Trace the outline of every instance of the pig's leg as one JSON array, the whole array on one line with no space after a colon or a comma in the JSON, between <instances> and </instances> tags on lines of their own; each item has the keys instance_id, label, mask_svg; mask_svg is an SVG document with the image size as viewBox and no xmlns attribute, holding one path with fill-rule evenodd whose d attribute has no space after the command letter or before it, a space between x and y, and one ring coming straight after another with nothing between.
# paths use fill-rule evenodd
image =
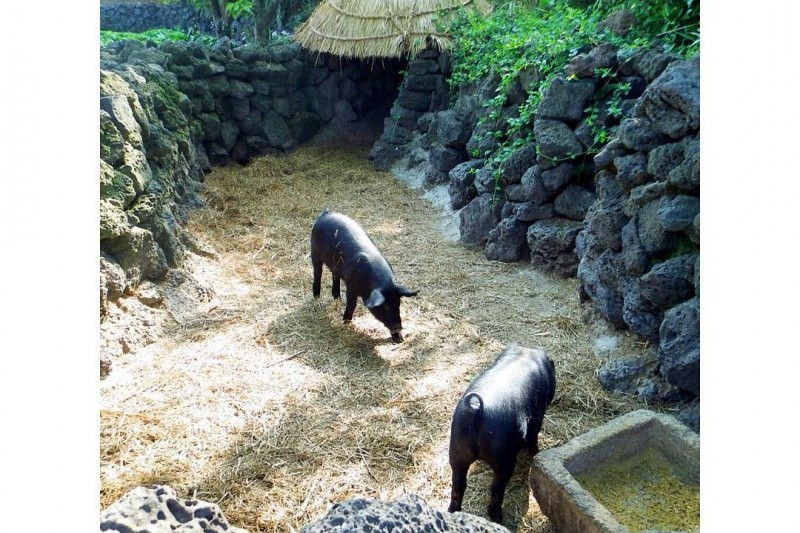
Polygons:
<instances>
[{"instance_id":1,"label":"pig's leg","mask_svg":"<svg viewBox=\"0 0 800 533\"><path fill-rule=\"evenodd\" d=\"M502 523L502 505L504 497L504 493L507 485L513 473L516 460L500 463L494 469L494 475L490 490L490 501L488 509L488 513L491 520L497 523Z\"/></svg>"},{"instance_id":2,"label":"pig's leg","mask_svg":"<svg viewBox=\"0 0 800 533\"><path fill-rule=\"evenodd\" d=\"M334 299L340 299L340 278L338 272L332 271L333 276L332 295Z\"/></svg>"},{"instance_id":3,"label":"pig's leg","mask_svg":"<svg viewBox=\"0 0 800 533\"><path fill-rule=\"evenodd\" d=\"M313 277L313 295L316 299L320 296L321 288L321 279L323 266L322 261L318 258L312 255Z\"/></svg>"},{"instance_id":4,"label":"pig's leg","mask_svg":"<svg viewBox=\"0 0 800 533\"><path fill-rule=\"evenodd\" d=\"M352 320L353 314L356 306L357 300L357 296L354 291L348 290L346 293L346 305L343 317L343 321L348 322ZM336 287L338 288L338 281L337 279Z\"/></svg>"},{"instance_id":5,"label":"pig's leg","mask_svg":"<svg viewBox=\"0 0 800 533\"><path fill-rule=\"evenodd\" d=\"M468 463L455 463L451 462L452 476L451 500L448 508L448 512L461 511L462 505L462 501L467 485L467 474L470 464Z\"/></svg>"}]
</instances>

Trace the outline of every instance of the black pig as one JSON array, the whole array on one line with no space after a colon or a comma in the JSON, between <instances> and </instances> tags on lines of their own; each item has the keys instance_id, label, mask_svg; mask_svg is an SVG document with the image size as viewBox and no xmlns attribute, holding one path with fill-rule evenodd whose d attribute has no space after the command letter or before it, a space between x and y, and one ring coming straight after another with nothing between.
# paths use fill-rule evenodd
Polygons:
<instances>
[{"instance_id":1,"label":"black pig","mask_svg":"<svg viewBox=\"0 0 800 533\"><path fill-rule=\"evenodd\" d=\"M546 409L553 399L556 384L554 364L542 350L511 346L499 354L492 366L483 371L469 386L457 404L452 419L449 456L452 473L452 488L449 512L460 511L467 482L467 470L475 460L480 459L489 464L495 473L490 490L489 516L494 522L502 523L502 504L506 486L514 471L519 450L525 445L533 456L538 452L538 437Z\"/></svg>"},{"instance_id":2,"label":"black pig","mask_svg":"<svg viewBox=\"0 0 800 533\"><path fill-rule=\"evenodd\" d=\"M332 272L333 277L332 294L334 299L340 298L340 279L344 279L346 287L346 305L343 317L344 321L351 321L359 296L372 314L389 329L393 343L399 343L403 341L400 311L400 297L414 296L418 293L395 283L392 268L363 229L354 221L346 216L326 209L317 219L313 226L311 234L311 257L313 269L313 296L320 297L322 268L323 262Z\"/></svg>"}]
</instances>

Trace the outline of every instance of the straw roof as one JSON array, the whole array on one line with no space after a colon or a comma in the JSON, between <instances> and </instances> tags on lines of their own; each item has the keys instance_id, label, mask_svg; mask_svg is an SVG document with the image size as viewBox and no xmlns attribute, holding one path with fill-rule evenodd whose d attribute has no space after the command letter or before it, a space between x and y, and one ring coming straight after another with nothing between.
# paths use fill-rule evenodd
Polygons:
<instances>
[{"instance_id":1,"label":"straw roof","mask_svg":"<svg viewBox=\"0 0 800 533\"><path fill-rule=\"evenodd\" d=\"M399 58L413 55L429 47L447 50L451 43L451 37L442 31L441 19L454 15L460 9L476 9L482 14L488 14L493 9L487 0L323 0L306 22L302 24L295 35L295 40L310 50L346 57L369 58L382 57Z\"/></svg>"}]
</instances>

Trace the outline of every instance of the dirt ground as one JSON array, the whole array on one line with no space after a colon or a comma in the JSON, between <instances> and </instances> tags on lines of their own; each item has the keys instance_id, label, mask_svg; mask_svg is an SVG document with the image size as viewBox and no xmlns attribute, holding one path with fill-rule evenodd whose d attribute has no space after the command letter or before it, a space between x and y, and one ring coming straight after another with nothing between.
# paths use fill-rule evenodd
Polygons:
<instances>
[{"instance_id":1,"label":"dirt ground","mask_svg":"<svg viewBox=\"0 0 800 533\"><path fill-rule=\"evenodd\" d=\"M635 336L582 322L577 280L553 278L524 263L508 264L486 261L481 250L467 249L453 240L452 219L435 203L436 193L413 189L389 172L377 172L366 158L369 146L348 144L305 147L290 155L259 158L246 167L218 168L207 176L206 208L194 212L185 226L205 253L187 255L184 271L172 271L161 284L143 284L137 296L124 298L102 325L102 353L113 361L111 374L100 382L101 452L101 508L137 486L158 483L171 485L180 495L218 503L231 524L256 532L295 531L325 513L333 503L355 497L393 499L405 493L417 493L436 509L448 508L451 474L447 458L450 419L455 402L471 380L509 343L541 347L555 360L558 385L540 437L540 448L553 447L620 414L646 406L634 399L611 395L601 389L594 374L604 357L639 353L645 348ZM398 282L420 293L403 301L404 344L392 344L386 329L359 302L352 325L342 324L343 301L331 299L331 273L324 271L321 299L311 297L310 226L325 206L349 215L364 227L393 266ZM544 533L555 531L532 497L527 481L532 457L523 452L506 494L503 524L515 531ZM480 462L471 467L463 510L485 517L492 470Z\"/></svg>"}]
</instances>

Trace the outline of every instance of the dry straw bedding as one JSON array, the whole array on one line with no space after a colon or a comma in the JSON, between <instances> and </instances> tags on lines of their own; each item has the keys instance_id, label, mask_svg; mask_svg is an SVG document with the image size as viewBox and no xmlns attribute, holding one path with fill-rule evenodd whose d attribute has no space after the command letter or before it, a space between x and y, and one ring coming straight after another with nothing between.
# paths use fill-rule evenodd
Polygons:
<instances>
[{"instance_id":1,"label":"dry straw bedding","mask_svg":"<svg viewBox=\"0 0 800 533\"><path fill-rule=\"evenodd\" d=\"M623 413L643 406L633 399L610 395L599 387L595 373L600 360L593 346L600 331L581 322L576 280L554 279L527 265L490 262L481 253L445 239L439 230L440 211L386 172L377 172L366 159L366 147L306 147L290 155L255 159L249 166L217 169L207 176L207 208L196 211L187 223L190 232L217 250L216 259L190 256L187 269L211 294L193 319L177 322L152 345L115 361L111 376L101 384L101 507L107 506L134 486L167 483L184 496L218 502L231 523L255 532L294 531L323 514L333 503L355 497L392 499L411 491L441 510L448 506L451 474L447 459L450 419L455 402L471 379L509 343L543 347L555 361L559 386L540 435L540 447L549 448ZM359 304L351 326L341 323L343 303L330 297L330 272L324 271L322 298L312 298L308 240L312 223L325 206L346 213L362 224L395 269L397 280L420 293L402 303L405 343L391 344L387 330ZM505 525L527 532L553 531L526 485L531 459L524 451L505 498ZM463 510L485 516L491 470L480 462L472 466ZM643 348L632 336L620 334L617 351L636 354Z\"/></svg>"}]
</instances>

